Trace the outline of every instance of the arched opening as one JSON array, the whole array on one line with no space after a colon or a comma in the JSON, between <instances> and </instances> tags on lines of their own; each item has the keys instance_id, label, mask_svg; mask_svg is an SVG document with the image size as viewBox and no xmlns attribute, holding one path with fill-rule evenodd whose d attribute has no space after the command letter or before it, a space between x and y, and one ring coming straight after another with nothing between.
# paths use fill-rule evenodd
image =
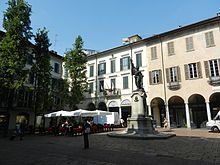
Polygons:
<instances>
[{"instance_id":1,"label":"arched opening","mask_svg":"<svg viewBox=\"0 0 220 165\"><path fill-rule=\"evenodd\" d=\"M117 102L115 101L111 101L108 106L109 107L109 111L112 112L118 112L119 114L119 106Z\"/></svg>"},{"instance_id":2,"label":"arched opening","mask_svg":"<svg viewBox=\"0 0 220 165\"><path fill-rule=\"evenodd\" d=\"M29 122L29 117L31 116L27 113L20 113L16 115L16 123L20 123L25 122L27 126Z\"/></svg>"},{"instance_id":3,"label":"arched opening","mask_svg":"<svg viewBox=\"0 0 220 165\"><path fill-rule=\"evenodd\" d=\"M194 128L200 128L205 127L205 122L207 121L207 117L206 106L204 97L198 94L193 94L195 95L190 96L188 100L189 104L190 115L191 123L191 127Z\"/></svg>"},{"instance_id":4,"label":"arched opening","mask_svg":"<svg viewBox=\"0 0 220 165\"><path fill-rule=\"evenodd\" d=\"M150 103L152 112L153 119L154 119L156 123L155 122L156 126L157 126L161 127L163 124L162 125L163 119L165 116L166 118L166 114L164 100L158 97L153 99L152 98L151 105Z\"/></svg>"},{"instance_id":5,"label":"arched opening","mask_svg":"<svg viewBox=\"0 0 220 165\"><path fill-rule=\"evenodd\" d=\"M211 115L212 119L215 117L218 112L219 110L220 112L220 92L216 92L218 93L214 93L210 96L209 100Z\"/></svg>"},{"instance_id":6,"label":"arched opening","mask_svg":"<svg viewBox=\"0 0 220 165\"><path fill-rule=\"evenodd\" d=\"M124 127L127 127L127 118L130 117L131 117L132 111L131 107L131 103L130 100L126 99L122 101L121 104L121 117L124 121Z\"/></svg>"},{"instance_id":7,"label":"arched opening","mask_svg":"<svg viewBox=\"0 0 220 165\"><path fill-rule=\"evenodd\" d=\"M90 103L89 102L88 107L87 109L91 111L94 111L96 108L94 103Z\"/></svg>"},{"instance_id":8,"label":"arched opening","mask_svg":"<svg viewBox=\"0 0 220 165\"><path fill-rule=\"evenodd\" d=\"M177 96L175 96L171 97L168 101L169 112L170 118L170 123L171 127L178 127L178 128L182 127L186 127L186 119L185 106L184 101L181 97Z\"/></svg>"},{"instance_id":9,"label":"arched opening","mask_svg":"<svg viewBox=\"0 0 220 165\"><path fill-rule=\"evenodd\" d=\"M107 111L107 107L105 103L104 102L100 102L98 105L98 109L100 110Z\"/></svg>"}]
</instances>

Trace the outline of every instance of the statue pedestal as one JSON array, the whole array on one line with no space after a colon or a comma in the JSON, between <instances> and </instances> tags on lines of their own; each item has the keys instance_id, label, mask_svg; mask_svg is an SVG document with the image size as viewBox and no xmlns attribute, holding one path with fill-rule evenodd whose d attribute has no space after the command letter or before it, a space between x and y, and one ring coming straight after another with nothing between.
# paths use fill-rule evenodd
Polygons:
<instances>
[{"instance_id":1,"label":"statue pedestal","mask_svg":"<svg viewBox=\"0 0 220 165\"><path fill-rule=\"evenodd\" d=\"M174 136L176 135L172 133L170 134L165 133L160 133L156 131L155 130L152 123L152 119L148 117L145 117L145 110L144 106L145 100L144 102L145 97L145 93L141 90L136 90L138 91L134 91L131 97L132 97L132 113L131 117L127 119L127 128L125 131L121 132L114 132L107 134L110 137L123 138L142 139L144 140L149 139L166 139Z\"/></svg>"},{"instance_id":2,"label":"statue pedestal","mask_svg":"<svg viewBox=\"0 0 220 165\"><path fill-rule=\"evenodd\" d=\"M128 118L127 121L127 133L144 134L154 133L155 131L153 126L152 121L149 117L145 117L144 100L142 99L146 99L144 97L145 92L144 94L143 91L139 90L138 91L134 91L131 97L132 97L132 113L131 118Z\"/></svg>"}]
</instances>

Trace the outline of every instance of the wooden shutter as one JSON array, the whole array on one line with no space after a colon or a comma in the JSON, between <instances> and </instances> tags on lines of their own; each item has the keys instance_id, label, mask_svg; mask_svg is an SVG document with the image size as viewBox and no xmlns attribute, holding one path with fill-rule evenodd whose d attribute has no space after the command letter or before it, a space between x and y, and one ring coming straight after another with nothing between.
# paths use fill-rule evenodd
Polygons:
<instances>
[{"instance_id":1,"label":"wooden shutter","mask_svg":"<svg viewBox=\"0 0 220 165\"><path fill-rule=\"evenodd\" d=\"M159 84L162 84L163 83L162 78L162 70L160 70L162 69L158 70L159 76Z\"/></svg>"},{"instance_id":2,"label":"wooden shutter","mask_svg":"<svg viewBox=\"0 0 220 165\"><path fill-rule=\"evenodd\" d=\"M149 71L149 84L152 85L153 84L152 81L152 71Z\"/></svg>"},{"instance_id":3,"label":"wooden shutter","mask_svg":"<svg viewBox=\"0 0 220 165\"><path fill-rule=\"evenodd\" d=\"M185 76L185 80L188 80L189 78L189 74L188 65L186 63L184 66Z\"/></svg>"},{"instance_id":4,"label":"wooden shutter","mask_svg":"<svg viewBox=\"0 0 220 165\"><path fill-rule=\"evenodd\" d=\"M181 76L180 67L179 66L175 67L177 68L177 76L178 82L181 82Z\"/></svg>"},{"instance_id":5,"label":"wooden shutter","mask_svg":"<svg viewBox=\"0 0 220 165\"><path fill-rule=\"evenodd\" d=\"M170 81L170 75L169 68L166 68L166 78L168 84Z\"/></svg>"},{"instance_id":6,"label":"wooden shutter","mask_svg":"<svg viewBox=\"0 0 220 165\"><path fill-rule=\"evenodd\" d=\"M198 75L199 78L202 78L202 76L201 63L199 62L197 62Z\"/></svg>"},{"instance_id":7,"label":"wooden shutter","mask_svg":"<svg viewBox=\"0 0 220 165\"><path fill-rule=\"evenodd\" d=\"M204 61L205 73L207 79L209 76L209 71L210 73L209 69L209 65L208 61Z\"/></svg>"},{"instance_id":8,"label":"wooden shutter","mask_svg":"<svg viewBox=\"0 0 220 165\"><path fill-rule=\"evenodd\" d=\"M120 71L124 70L123 69L123 59L120 59Z\"/></svg>"}]
</instances>

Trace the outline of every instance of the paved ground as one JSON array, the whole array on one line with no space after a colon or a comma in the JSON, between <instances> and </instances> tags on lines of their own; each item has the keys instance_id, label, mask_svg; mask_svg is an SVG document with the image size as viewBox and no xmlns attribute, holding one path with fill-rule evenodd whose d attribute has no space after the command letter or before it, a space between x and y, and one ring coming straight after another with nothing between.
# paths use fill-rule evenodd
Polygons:
<instances>
[{"instance_id":1,"label":"paved ground","mask_svg":"<svg viewBox=\"0 0 220 165\"><path fill-rule=\"evenodd\" d=\"M199 165L220 164L220 133L210 133L206 130L194 130L180 129L168 130L158 129L158 131L175 132L178 136L165 140L140 140L116 138L107 137L106 133L96 134L89 135L90 143L90 148L86 150L83 147L83 137L81 136L70 137L58 136L59 137L51 136L43 136L33 135L25 136L21 142L18 138L11 142L8 138L0 138L0 165L69 165L73 164L82 165L111 165L122 164L126 165L129 164L140 165L145 164L154 165L158 164L163 165L173 164L178 165Z\"/></svg>"}]
</instances>

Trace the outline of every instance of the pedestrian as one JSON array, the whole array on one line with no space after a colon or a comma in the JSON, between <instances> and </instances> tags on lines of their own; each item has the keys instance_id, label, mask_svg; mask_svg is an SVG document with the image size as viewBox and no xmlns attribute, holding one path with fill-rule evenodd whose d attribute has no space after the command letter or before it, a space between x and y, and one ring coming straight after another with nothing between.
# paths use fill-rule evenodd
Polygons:
<instances>
[{"instance_id":1,"label":"pedestrian","mask_svg":"<svg viewBox=\"0 0 220 165\"><path fill-rule=\"evenodd\" d=\"M23 139L25 133L26 127L26 120L23 120L20 125L20 140L24 140Z\"/></svg>"},{"instance_id":2,"label":"pedestrian","mask_svg":"<svg viewBox=\"0 0 220 165\"><path fill-rule=\"evenodd\" d=\"M89 121L86 121L83 127L83 131L84 145L84 149L88 149L89 147L89 136L88 138L91 129L90 126L90 125Z\"/></svg>"},{"instance_id":3,"label":"pedestrian","mask_svg":"<svg viewBox=\"0 0 220 165\"><path fill-rule=\"evenodd\" d=\"M10 140L14 140L16 138L14 137L20 136L21 131L20 128L20 123L16 123L14 132L13 133L11 137L10 136Z\"/></svg>"},{"instance_id":4,"label":"pedestrian","mask_svg":"<svg viewBox=\"0 0 220 165\"><path fill-rule=\"evenodd\" d=\"M165 116L164 118L164 122L163 120L164 128L167 128L168 124L168 122Z\"/></svg>"}]
</instances>

